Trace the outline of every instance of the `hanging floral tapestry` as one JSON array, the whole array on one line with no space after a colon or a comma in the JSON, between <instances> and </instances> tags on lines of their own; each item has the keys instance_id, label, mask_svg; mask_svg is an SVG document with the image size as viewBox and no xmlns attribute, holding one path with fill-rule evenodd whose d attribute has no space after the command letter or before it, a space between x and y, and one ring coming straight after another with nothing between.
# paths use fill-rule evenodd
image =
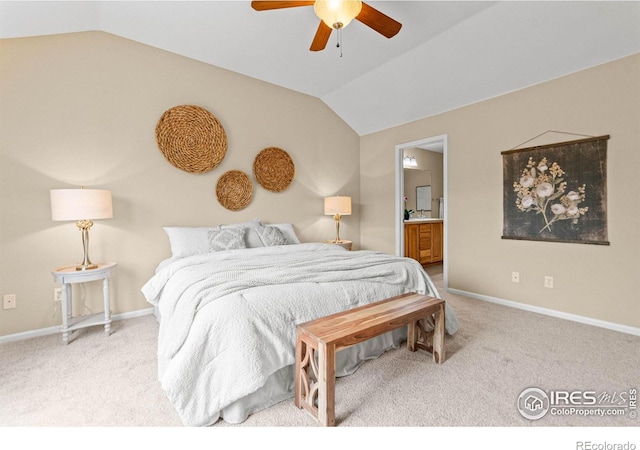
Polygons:
<instances>
[{"instance_id":1,"label":"hanging floral tapestry","mask_svg":"<svg viewBox=\"0 0 640 450\"><path fill-rule=\"evenodd\" d=\"M536 240L575 243L609 245L607 227L606 156L608 135L591 138L502 152L504 185L503 200L503 239Z\"/></svg>"}]
</instances>

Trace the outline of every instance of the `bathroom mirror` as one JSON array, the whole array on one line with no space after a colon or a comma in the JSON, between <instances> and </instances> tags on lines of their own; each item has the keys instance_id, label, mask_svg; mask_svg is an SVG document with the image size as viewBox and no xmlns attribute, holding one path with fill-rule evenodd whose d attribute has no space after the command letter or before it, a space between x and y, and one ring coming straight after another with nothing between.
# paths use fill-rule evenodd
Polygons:
<instances>
[{"instance_id":1,"label":"bathroom mirror","mask_svg":"<svg viewBox=\"0 0 640 450\"><path fill-rule=\"evenodd\" d=\"M432 207L431 206L431 188L430 184L425 186L416 186L416 210L421 211L431 211Z\"/></svg>"}]
</instances>

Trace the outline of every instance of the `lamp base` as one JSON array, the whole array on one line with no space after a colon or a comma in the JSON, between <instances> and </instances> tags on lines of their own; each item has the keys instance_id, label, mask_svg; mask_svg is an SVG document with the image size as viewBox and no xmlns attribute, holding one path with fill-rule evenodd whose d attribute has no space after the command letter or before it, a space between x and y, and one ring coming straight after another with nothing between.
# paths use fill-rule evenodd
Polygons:
<instances>
[{"instance_id":1,"label":"lamp base","mask_svg":"<svg viewBox=\"0 0 640 450\"><path fill-rule=\"evenodd\" d=\"M89 241L89 229L93 226L93 222L90 220L81 220L76 223L77 227L81 231L82 235L83 248L84 252L83 263L76 266L76 271L81 271L88 270L97 269L98 265L94 264L90 261L88 253Z\"/></svg>"}]
</instances>

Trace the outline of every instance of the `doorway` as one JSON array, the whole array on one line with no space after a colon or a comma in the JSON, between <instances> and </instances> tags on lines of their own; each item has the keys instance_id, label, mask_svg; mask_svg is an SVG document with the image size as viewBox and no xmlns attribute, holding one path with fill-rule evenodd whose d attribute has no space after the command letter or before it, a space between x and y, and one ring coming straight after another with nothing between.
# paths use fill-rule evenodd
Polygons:
<instances>
[{"instance_id":1,"label":"doorway","mask_svg":"<svg viewBox=\"0 0 640 450\"><path fill-rule=\"evenodd\" d=\"M400 256L404 256L404 178L404 167L403 162L404 154L406 149L422 149L437 152L441 152L443 156L443 193L442 212L441 217L444 223L443 232L443 286L446 291L448 287L448 218L447 207L448 185L448 143L447 135L445 134L396 145L395 148L395 200L396 246L396 255Z\"/></svg>"}]
</instances>

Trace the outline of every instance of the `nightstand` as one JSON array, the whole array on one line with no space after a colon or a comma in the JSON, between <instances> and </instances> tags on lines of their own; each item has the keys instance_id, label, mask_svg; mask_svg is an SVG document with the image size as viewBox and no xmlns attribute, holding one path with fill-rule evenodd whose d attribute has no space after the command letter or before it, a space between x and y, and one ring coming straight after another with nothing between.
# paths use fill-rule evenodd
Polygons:
<instances>
[{"instance_id":1,"label":"nightstand","mask_svg":"<svg viewBox=\"0 0 640 450\"><path fill-rule=\"evenodd\" d=\"M323 243L328 244L332 244L341 246L346 249L348 250L352 250L352 241L344 240L337 242L333 240L326 240L328 241L323 241Z\"/></svg>"},{"instance_id":2,"label":"nightstand","mask_svg":"<svg viewBox=\"0 0 640 450\"><path fill-rule=\"evenodd\" d=\"M62 294L61 298L62 310L62 321L61 330L63 344L68 344L69 340L69 333L75 330L86 327L98 325L104 325L105 334L110 335L111 314L110 309L109 280L116 268L117 264L112 262L106 263L99 263L97 269L81 270L76 270L76 266L71 266L55 269L52 273L55 282L62 284ZM89 282L99 280L103 280L103 290L104 312L89 315L72 317L72 284Z\"/></svg>"}]
</instances>

